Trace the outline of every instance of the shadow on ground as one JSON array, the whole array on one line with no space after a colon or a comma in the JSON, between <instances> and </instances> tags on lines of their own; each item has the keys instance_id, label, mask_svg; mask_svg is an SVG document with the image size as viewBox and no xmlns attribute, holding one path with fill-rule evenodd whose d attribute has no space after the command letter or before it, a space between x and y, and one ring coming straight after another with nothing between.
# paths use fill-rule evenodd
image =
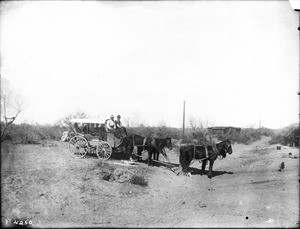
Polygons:
<instances>
[{"instance_id":1,"label":"shadow on ground","mask_svg":"<svg viewBox=\"0 0 300 229\"><path fill-rule=\"evenodd\" d=\"M191 167L190 169L191 175L206 175L208 174L208 170L205 170L203 174L202 170L197 168ZM220 176L226 174L233 174L233 172L227 171L214 171L213 169L212 174L212 178L218 176Z\"/></svg>"}]
</instances>

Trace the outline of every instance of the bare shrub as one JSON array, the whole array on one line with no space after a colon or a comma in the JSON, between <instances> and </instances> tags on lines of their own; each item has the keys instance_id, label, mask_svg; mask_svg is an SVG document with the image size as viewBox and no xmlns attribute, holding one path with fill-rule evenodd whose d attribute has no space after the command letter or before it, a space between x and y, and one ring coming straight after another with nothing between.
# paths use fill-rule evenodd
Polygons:
<instances>
[{"instance_id":1,"label":"bare shrub","mask_svg":"<svg viewBox=\"0 0 300 229\"><path fill-rule=\"evenodd\" d=\"M109 169L105 169L101 171L101 178L104 180L109 181L111 179L113 171Z\"/></svg>"},{"instance_id":2,"label":"bare shrub","mask_svg":"<svg viewBox=\"0 0 300 229\"><path fill-rule=\"evenodd\" d=\"M147 186L148 184L148 183L143 176L139 176L134 174L131 178L130 181L132 184L143 186Z\"/></svg>"},{"instance_id":3,"label":"bare shrub","mask_svg":"<svg viewBox=\"0 0 300 229\"><path fill-rule=\"evenodd\" d=\"M285 145L285 139L284 135L280 134L276 134L272 135L272 137L270 141L270 144L280 144Z\"/></svg>"},{"instance_id":4,"label":"bare shrub","mask_svg":"<svg viewBox=\"0 0 300 229\"><path fill-rule=\"evenodd\" d=\"M291 125L286 127L279 130L273 135L272 134L272 138L270 142L272 144L279 144L291 146L299 147L299 143L300 129L298 125L299 124L293 124Z\"/></svg>"},{"instance_id":5,"label":"bare shrub","mask_svg":"<svg viewBox=\"0 0 300 229\"><path fill-rule=\"evenodd\" d=\"M37 132L32 125L26 124L23 124L19 125L13 125L9 134L9 135L16 143L31 144L39 144L41 139L40 135Z\"/></svg>"},{"instance_id":6,"label":"bare shrub","mask_svg":"<svg viewBox=\"0 0 300 229\"><path fill-rule=\"evenodd\" d=\"M64 130L66 129L58 126L44 125L38 125L22 124L18 125L12 124L8 137L17 143L30 144L38 144L43 140L60 140L62 134Z\"/></svg>"},{"instance_id":7,"label":"bare shrub","mask_svg":"<svg viewBox=\"0 0 300 229\"><path fill-rule=\"evenodd\" d=\"M157 137L162 138L169 137L173 139L180 139L181 135L181 130L177 128L167 127L166 126L154 127L147 126L147 127L140 126L138 127L129 127L127 128L127 132L130 134L137 134L146 137Z\"/></svg>"},{"instance_id":8,"label":"bare shrub","mask_svg":"<svg viewBox=\"0 0 300 229\"><path fill-rule=\"evenodd\" d=\"M6 139L11 127L13 123L24 108L24 102L20 97L19 95L15 94L13 87L10 85L9 81L3 78L1 78L1 129L1 137L0 139L2 143L5 139Z\"/></svg>"}]
</instances>

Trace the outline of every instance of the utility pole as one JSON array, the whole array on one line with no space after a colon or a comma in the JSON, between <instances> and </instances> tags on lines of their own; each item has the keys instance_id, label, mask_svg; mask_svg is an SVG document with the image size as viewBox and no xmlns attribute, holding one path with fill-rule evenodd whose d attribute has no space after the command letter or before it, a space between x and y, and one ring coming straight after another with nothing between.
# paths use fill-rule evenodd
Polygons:
<instances>
[{"instance_id":1,"label":"utility pole","mask_svg":"<svg viewBox=\"0 0 300 229\"><path fill-rule=\"evenodd\" d=\"M298 94L299 98L299 120L298 127L300 130L300 63L299 59L300 61L300 56L298 56L299 60L298 58L299 64L298 68L299 84ZM290 4L294 11L300 12L298 11L300 11L300 2L297 0L289 0ZM298 21L298 32L299 30L300 32L300 14L299 12ZM299 145L300 143L300 134L298 139ZM300 39L299 40L300 36L299 38L299 32L298 33L298 42ZM299 45L299 50L298 50L300 53L300 47ZM295 143L295 138L294 141Z\"/></svg>"},{"instance_id":2,"label":"utility pole","mask_svg":"<svg viewBox=\"0 0 300 229\"><path fill-rule=\"evenodd\" d=\"M185 102L184 100L183 107L183 126L182 135L182 139L186 138L185 137Z\"/></svg>"},{"instance_id":3,"label":"utility pole","mask_svg":"<svg viewBox=\"0 0 300 229\"><path fill-rule=\"evenodd\" d=\"M298 91L299 89L298 93L299 99L299 115L298 132L300 129L300 44L299 47L299 57L298 55L299 61L298 59L299 63L298 69L299 81L299 86ZM299 13L298 22L298 31L300 31L300 15ZM298 148L300 145L300 135L299 133L298 140ZM298 34L298 38L300 42L300 38ZM299 10L299 4L298 6L298 12ZM294 141L295 143L295 140Z\"/></svg>"}]
</instances>

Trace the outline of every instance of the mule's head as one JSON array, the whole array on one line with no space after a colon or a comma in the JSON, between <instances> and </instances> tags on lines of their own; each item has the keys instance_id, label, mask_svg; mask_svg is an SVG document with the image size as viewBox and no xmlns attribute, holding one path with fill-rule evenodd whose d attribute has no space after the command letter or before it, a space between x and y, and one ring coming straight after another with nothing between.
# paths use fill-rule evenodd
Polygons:
<instances>
[{"instance_id":1,"label":"mule's head","mask_svg":"<svg viewBox=\"0 0 300 229\"><path fill-rule=\"evenodd\" d=\"M169 149L170 150L172 150L172 144L171 139L172 138L168 137L166 138L165 139L165 147Z\"/></svg>"},{"instance_id":2,"label":"mule's head","mask_svg":"<svg viewBox=\"0 0 300 229\"><path fill-rule=\"evenodd\" d=\"M225 158L227 153L230 154L232 154L232 149L231 145L230 140L226 140L222 142L217 144L217 149L218 147L219 153L223 156L221 157Z\"/></svg>"},{"instance_id":3,"label":"mule's head","mask_svg":"<svg viewBox=\"0 0 300 229\"><path fill-rule=\"evenodd\" d=\"M226 153L231 154L232 154L232 148L230 140L226 140L225 143L224 150L225 148Z\"/></svg>"}]
</instances>

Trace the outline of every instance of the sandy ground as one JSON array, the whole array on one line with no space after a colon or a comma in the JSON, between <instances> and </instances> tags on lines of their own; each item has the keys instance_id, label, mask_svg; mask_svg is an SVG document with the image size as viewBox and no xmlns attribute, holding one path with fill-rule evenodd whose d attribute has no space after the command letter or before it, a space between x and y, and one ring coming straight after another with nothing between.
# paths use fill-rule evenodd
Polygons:
<instances>
[{"instance_id":1,"label":"sandy ground","mask_svg":"<svg viewBox=\"0 0 300 229\"><path fill-rule=\"evenodd\" d=\"M299 149L284 147L280 150L276 150L276 145L269 146L267 137L248 146L235 144L233 148L233 154L222 160L215 161L213 178L209 179L206 175L200 175L201 163L195 162L192 166L192 176L176 175L169 169L162 165L154 167L148 167L144 162L134 166L121 165L120 160L111 159L104 163L100 162L96 155L81 159L75 159L70 156L68 149L68 143L58 142L49 142L42 145L17 145L5 142L1 148L1 176L2 226L11 226L11 220L18 219L31 221L33 227L295 227L299 226ZM148 186L144 187L127 182L123 183L106 181L101 178L102 170L109 168L126 168L138 175L144 176L148 182ZM167 152L170 159L173 163L178 165L178 148ZM283 171L278 171L281 162L286 163Z\"/></svg>"}]
</instances>

